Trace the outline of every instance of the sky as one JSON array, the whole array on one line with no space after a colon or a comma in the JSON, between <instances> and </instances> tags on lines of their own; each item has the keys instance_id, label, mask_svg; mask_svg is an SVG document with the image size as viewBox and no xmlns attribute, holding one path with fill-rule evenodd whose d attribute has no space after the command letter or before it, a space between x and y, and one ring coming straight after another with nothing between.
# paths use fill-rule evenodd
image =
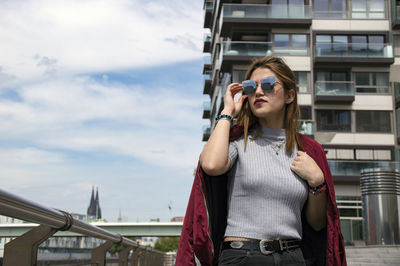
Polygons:
<instances>
[{"instance_id":1,"label":"sky","mask_svg":"<svg viewBox=\"0 0 400 266\"><path fill-rule=\"evenodd\" d=\"M210 123L202 118L203 102L209 98L202 94L203 79L202 74L203 16L202 1L178 0L0 0L0 189L48 207L84 214L88 208L92 186L98 187L103 218L111 222L116 221L120 212L126 221L145 222L152 218L168 221L172 216L184 216L198 158L202 148L202 127Z\"/></svg>"}]
</instances>

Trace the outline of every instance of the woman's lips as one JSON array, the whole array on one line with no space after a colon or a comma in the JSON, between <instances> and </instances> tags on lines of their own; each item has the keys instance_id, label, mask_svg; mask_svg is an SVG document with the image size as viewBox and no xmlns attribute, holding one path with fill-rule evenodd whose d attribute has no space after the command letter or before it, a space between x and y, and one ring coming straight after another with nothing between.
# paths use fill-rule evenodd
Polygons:
<instances>
[{"instance_id":1,"label":"woman's lips","mask_svg":"<svg viewBox=\"0 0 400 266\"><path fill-rule=\"evenodd\" d=\"M253 103L256 105L262 104L263 103L267 101L260 99L257 100Z\"/></svg>"}]
</instances>

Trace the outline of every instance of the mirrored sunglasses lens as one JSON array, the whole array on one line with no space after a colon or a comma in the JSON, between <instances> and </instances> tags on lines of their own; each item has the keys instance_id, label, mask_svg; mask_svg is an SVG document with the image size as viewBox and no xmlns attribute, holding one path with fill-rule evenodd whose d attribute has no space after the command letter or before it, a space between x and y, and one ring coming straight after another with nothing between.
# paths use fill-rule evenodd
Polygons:
<instances>
[{"instance_id":1,"label":"mirrored sunglasses lens","mask_svg":"<svg viewBox=\"0 0 400 266\"><path fill-rule=\"evenodd\" d=\"M243 94L247 95L251 94L255 94L254 93L256 89L252 86L245 86L247 87L243 87Z\"/></svg>"},{"instance_id":2,"label":"mirrored sunglasses lens","mask_svg":"<svg viewBox=\"0 0 400 266\"><path fill-rule=\"evenodd\" d=\"M272 90L274 86L272 85L274 84L266 83L262 83L261 86L264 91L268 91Z\"/></svg>"},{"instance_id":3,"label":"mirrored sunglasses lens","mask_svg":"<svg viewBox=\"0 0 400 266\"><path fill-rule=\"evenodd\" d=\"M246 80L242 82L243 90L243 94L247 95L249 94L253 94L255 91L257 86L255 82L251 80Z\"/></svg>"}]
</instances>

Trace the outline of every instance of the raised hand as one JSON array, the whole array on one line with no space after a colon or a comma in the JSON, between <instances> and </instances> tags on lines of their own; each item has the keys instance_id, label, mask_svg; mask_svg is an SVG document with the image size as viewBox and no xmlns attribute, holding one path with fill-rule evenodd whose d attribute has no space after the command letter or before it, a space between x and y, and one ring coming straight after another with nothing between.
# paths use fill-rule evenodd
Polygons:
<instances>
[{"instance_id":1,"label":"raised hand","mask_svg":"<svg viewBox=\"0 0 400 266\"><path fill-rule=\"evenodd\" d=\"M239 113L243 105L244 100L249 96L247 95L242 95L238 101L236 103L234 100L234 96L243 89L242 84L238 83L231 83L227 88L226 92L224 96L224 108L221 114L227 114L233 116L231 117L236 117Z\"/></svg>"}]
</instances>

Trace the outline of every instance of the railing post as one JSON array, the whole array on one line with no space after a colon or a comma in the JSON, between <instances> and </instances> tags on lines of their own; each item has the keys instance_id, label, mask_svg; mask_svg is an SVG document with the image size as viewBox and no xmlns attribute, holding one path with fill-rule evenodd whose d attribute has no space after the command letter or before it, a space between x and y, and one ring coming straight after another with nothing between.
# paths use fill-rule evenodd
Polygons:
<instances>
[{"instance_id":1,"label":"railing post","mask_svg":"<svg viewBox=\"0 0 400 266\"><path fill-rule=\"evenodd\" d=\"M4 250L4 256L3 266L32 266L37 265L37 254L38 246L43 242L53 235L57 230L48 226L41 225L33 229L20 236L6 244Z\"/></svg>"},{"instance_id":2,"label":"railing post","mask_svg":"<svg viewBox=\"0 0 400 266\"><path fill-rule=\"evenodd\" d=\"M138 262L139 256L140 248L137 248L132 250L131 261L131 266L138 266Z\"/></svg>"},{"instance_id":3,"label":"railing post","mask_svg":"<svg viewBox=\"0 0 400 266\"><path fill-rule=\"evenodd\" d=\"M127 248L123 250L118 253L119 259L119 266L128 266L128 257L130 252L132 248L133 247L127 247Z\"/></svg>"},{"instance_id":4,"label":"railing post","mask_svg":"<svg viewBox=\"0 0 400 266\"><path fill-rule=\"evenodd\" d=\"M108 250L114 243L113 241L106 241L106 242L96 248L92 250L91 257L91 265L94 266L94 265L99 266L105 266L106 264L106 253Z\"/></svg>"}]
</instances>

